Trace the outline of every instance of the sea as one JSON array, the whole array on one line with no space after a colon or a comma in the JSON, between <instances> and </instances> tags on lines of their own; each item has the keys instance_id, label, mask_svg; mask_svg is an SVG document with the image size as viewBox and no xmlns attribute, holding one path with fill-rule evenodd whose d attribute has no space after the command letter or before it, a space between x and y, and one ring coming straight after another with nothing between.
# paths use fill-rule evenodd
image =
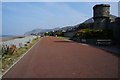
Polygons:
<instances>
[{"instance_id":1,"label":"sea","mask_svg":"<svg viewBox=\"0 0 120 80\"><path fill-rule=\"evenodd\" d=\"M17 35L0 35L0 37L15 37L19 35Z\"/></svg>"}]
</instances>

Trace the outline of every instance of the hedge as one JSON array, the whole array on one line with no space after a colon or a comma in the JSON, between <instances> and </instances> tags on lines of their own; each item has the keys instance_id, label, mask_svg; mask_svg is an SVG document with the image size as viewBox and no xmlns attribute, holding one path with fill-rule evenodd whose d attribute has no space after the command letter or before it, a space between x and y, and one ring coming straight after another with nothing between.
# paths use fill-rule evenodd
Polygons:
<instances>
[{"instance_id":1,"label":"hedge","mask_svg":"<svg viewBox=\"0 0 120 80\"><path fill-rule=\"evenodd\" d=\"M94 29L80 29L82 30L78 30L74 37L88 39L112 39L113 37L113 32L111 30L107 30L97 29L98 30Z\"/></svg>"}]
</instances>

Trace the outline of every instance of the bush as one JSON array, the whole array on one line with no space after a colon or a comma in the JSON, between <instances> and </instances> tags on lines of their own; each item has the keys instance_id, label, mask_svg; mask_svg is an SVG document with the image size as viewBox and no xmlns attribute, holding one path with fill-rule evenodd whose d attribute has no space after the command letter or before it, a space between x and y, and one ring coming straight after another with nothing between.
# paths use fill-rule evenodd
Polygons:
<instances>
[{"instance_id":1,"label":"bush","mask_svg":"<svg viewBox=\"0 0 120 80\"><path fill-rule=\"evenodd\" d=\"M28 44L32 42L30 41L27 42Z\"/></svg>"},{"instance_id":2,"label":"bush","mask_svg":"<svg viewBox=\"0 0 120 80\"><path fill-rule=\"evenodd\" d=\"M92 29L93 27L93 23L83 23L81 24L80 24L78 28L77 29L77 30L89 28Z\"/></svg>"},{"instance_id":3,"label":"bush","mask_svg":"<svg viewBox=\"0 0 120 80\"><path fill-rule=\"evenodd\" d=\"M11 54L13 54L16 49L16 46L14 45L12 45L8 48L10 49L9 52Z\"/></svg>"},{"instance_id":4,"label":"bush","mask_svg":"<svg viewBox=\"0 0 120 80\"><path fill-rule=\"evenodd\" d=\"M99 30L93 29L82 29L78 31L77 31L76 35L74 37L88 39L112 39L113 37L113 32L110 30L105 30L97 29Z\"/></svg>"},{"instance_id":5,"label":"bush","mask_svg":"<svg viewBox=\"0 0 120 80\"><path fill-rule=\"evenodd\" d=\"M120 17L118 17L114 19L116 20L114 21L120 21Z\"/></svg>"},{"instance_id":6,"label":"bush","mask_svg":"<svg viewBox=\"0 0 120 80\"><path fill-rule=\"evenodd\" d=\"M50 36L50 33L45 33L44 35L46 36Z\"/></svg>"},{"instance_id":7,"label":"bush","mask_svg":"<svg viewBox=\"0 0 120 80\"><path fill-rule=\"evenodd\" d=\"M12 55L16 49L16 46L15 45L7 46L8 45L4 46L3 44L2 49L2 56L9 54Z\"/></svg>"},{"instance_id":8,"label":"bush","mask_svg":"<svg viewBox=\"0 0 120 80\"><path fill-rule=\"evenodd\" d=\"M42 37L44 37L43 33L41 36Z\"/></svg>"},{"instance_id":9,"label":"bush","mask_svg":"<svg viewBox=\"0 0 120 80\"><path fill-rule=\"evenodd\" d=\"M50 33L49 32L50 36L54 36L54 33Z\"/></svg>"},{"instance_id":10,"label":"bush","mask_svg":"<svg viewBox=\"0 0 120 80\"><path fill-rule=\"evenodd\" d=\"M55 35L59 36L63 36L63 33L59 31L55 33L57 34Z\"/></svg>"},{"instance_id":11,"label":"bush","mask_svg":"<svg viewBox=\"0 0 120 80\"><path fill-rule=\"evenodd\" d=\"M28 44L25 44L25 46L28 46Z\"/></svg>"}]
</instances>

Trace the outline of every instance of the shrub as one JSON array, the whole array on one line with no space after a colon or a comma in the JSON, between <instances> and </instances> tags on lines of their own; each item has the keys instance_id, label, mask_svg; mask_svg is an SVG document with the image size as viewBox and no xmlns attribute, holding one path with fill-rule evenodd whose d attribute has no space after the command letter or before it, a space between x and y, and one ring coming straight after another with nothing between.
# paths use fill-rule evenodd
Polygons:
<instances>
[{"instance_id":1,"label":"shrub","mask_svg":"<svg viewBox=\"0 0 120 80\"><path fill-rule=\"evenodd\" d=\"M37 40L37 38L33 39L36 40Z\"/></svg>"},{"instance_id":2,"label":"shrub","mask_svg":"<svg viewBox=\"0 0 120 80\"><path fill-rule=\"evenodd\" d=\"M12 55L16 49L16 46L14 45L9 46L5 45L7 46L3 45L2 48L2 56L9 54Z\"/></svg>"},{"instance_id":3,"label":"shrub","mask_svg":"<svg viewBox=\"0 0 120 80\"><path fill-rule=\"evenodd\" d=\"M50 34L48 33L43 34L46 36L50 36Z\"/></svg>"},{"instance_id":4,"label":"shrub","mask_svg":"<svg viewBox=\"0 0 120 80\"><path fill-rule=\"evenodd\" d=\"M9 53L12 54L13 54L16 49L16 46L15 45L11 45L9 48Z\"/></svg>"},{"instance_id":5,"label":"shrub","mask_svg":"<svg viewBox=\"0 0 120 80\"><path fill-rule=\"evenodd\" d=\"M55 35L59 36L63 36L63 33L59 31L55 33L57 34Z\"/></svg>"},{"instance_id":6,"label":"shrub","mask_svg":"<svg viewBox=\"0 0 120 80\"><path fill-rule=\"evenodd\" d=\"M90 28L91 30L93 27L93 23L83 23L79 25L77 29L77 30L82 29Z\"/></svg>"},{"instance_id":7,"label":"shrub","mask_svg":"<svg viewBox=\"0 0 120 80\"><path fill-rule=\"evenodd\" d=\"M54 36L54 33L50 32L52 33L49 33L50 36Z\"/></svg>"},{"instance_id":8,"label":"shrub","mask_svg":"<svg viewBox=\"0 0 120 80\"><path fill-rule=\"evenodd\" d=\"M42 37L44 37L43 33L41 36Z\"/></svg>"},{"instance_id":9,"label":"shrub","mask_svg":"<svg viewBox=\"0 0 120 80\"><path fill-rule=\"evenodd\" d=\"M30 41L27 42L28 44L32 42Z\"/></svg>"},{"instance_id":10,"label":"shrub","mask_svg":"<svg viewBox=\"0 0 120 80\"><path fill-rule=\"evenodd\" d=\"M94 29L82 29L78 31L77 32L74 37L88 39L112 39L113 37L113 32L110 30L106 30L96 29L98 30Z\"/></svg>"},{"instance_id":11,"label":"shrub","mask_svg":"<svg viewBox=\"0 0 120 80\"><path fill-rule=\"evenodd\" d=\"M116 20L114 21L120 21L120 17L118 17L114 19Z\"/></svg>"},{"instance_id":12,"label":"shrub","mask_svg":"<svg viewBox=\"0 0 120 80\"><path fill-rule=\"evenodd\" d=\"M25 44L25 46L28 46L28 44Z\"/></svg>"},{"instance_id":13,"label":"shrub","mask_svg":"<svg viewBox=\"0 0 120 80\"><path fill-rule=\"evenodd\" d=\"M2 48L2 56L5 56L3 55L8 53L9 46L5 45L3 45Z\"/></svg>"}]
</instances>

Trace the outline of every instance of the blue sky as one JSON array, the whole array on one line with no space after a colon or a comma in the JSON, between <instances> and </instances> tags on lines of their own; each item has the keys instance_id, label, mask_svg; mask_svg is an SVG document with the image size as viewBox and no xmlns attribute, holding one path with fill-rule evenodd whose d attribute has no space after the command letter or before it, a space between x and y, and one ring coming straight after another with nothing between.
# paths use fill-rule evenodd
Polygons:
<instances>
[{"instance_id":1,"label":"blue sky","mask_svg":"<svg viewBox=\"0 0 120 80\"><path fill-rule=\"evenodd\" d=\"M49 29L57 27L61 27L75 25L83 22L87 19L93 16L93 13L92 9L95 4L102 4L99 2L100 3L90 2L3 2L2 5L2 34L7 35L22 35L27 31L29 31L33 29L40 28L45 29ZM118 14L117 10L118 6L118 3L116 2L111 2L106 4L110 4L111 8L110 7L111 14L112 14L117 16Z\"/></svg>"}]
</instances>

